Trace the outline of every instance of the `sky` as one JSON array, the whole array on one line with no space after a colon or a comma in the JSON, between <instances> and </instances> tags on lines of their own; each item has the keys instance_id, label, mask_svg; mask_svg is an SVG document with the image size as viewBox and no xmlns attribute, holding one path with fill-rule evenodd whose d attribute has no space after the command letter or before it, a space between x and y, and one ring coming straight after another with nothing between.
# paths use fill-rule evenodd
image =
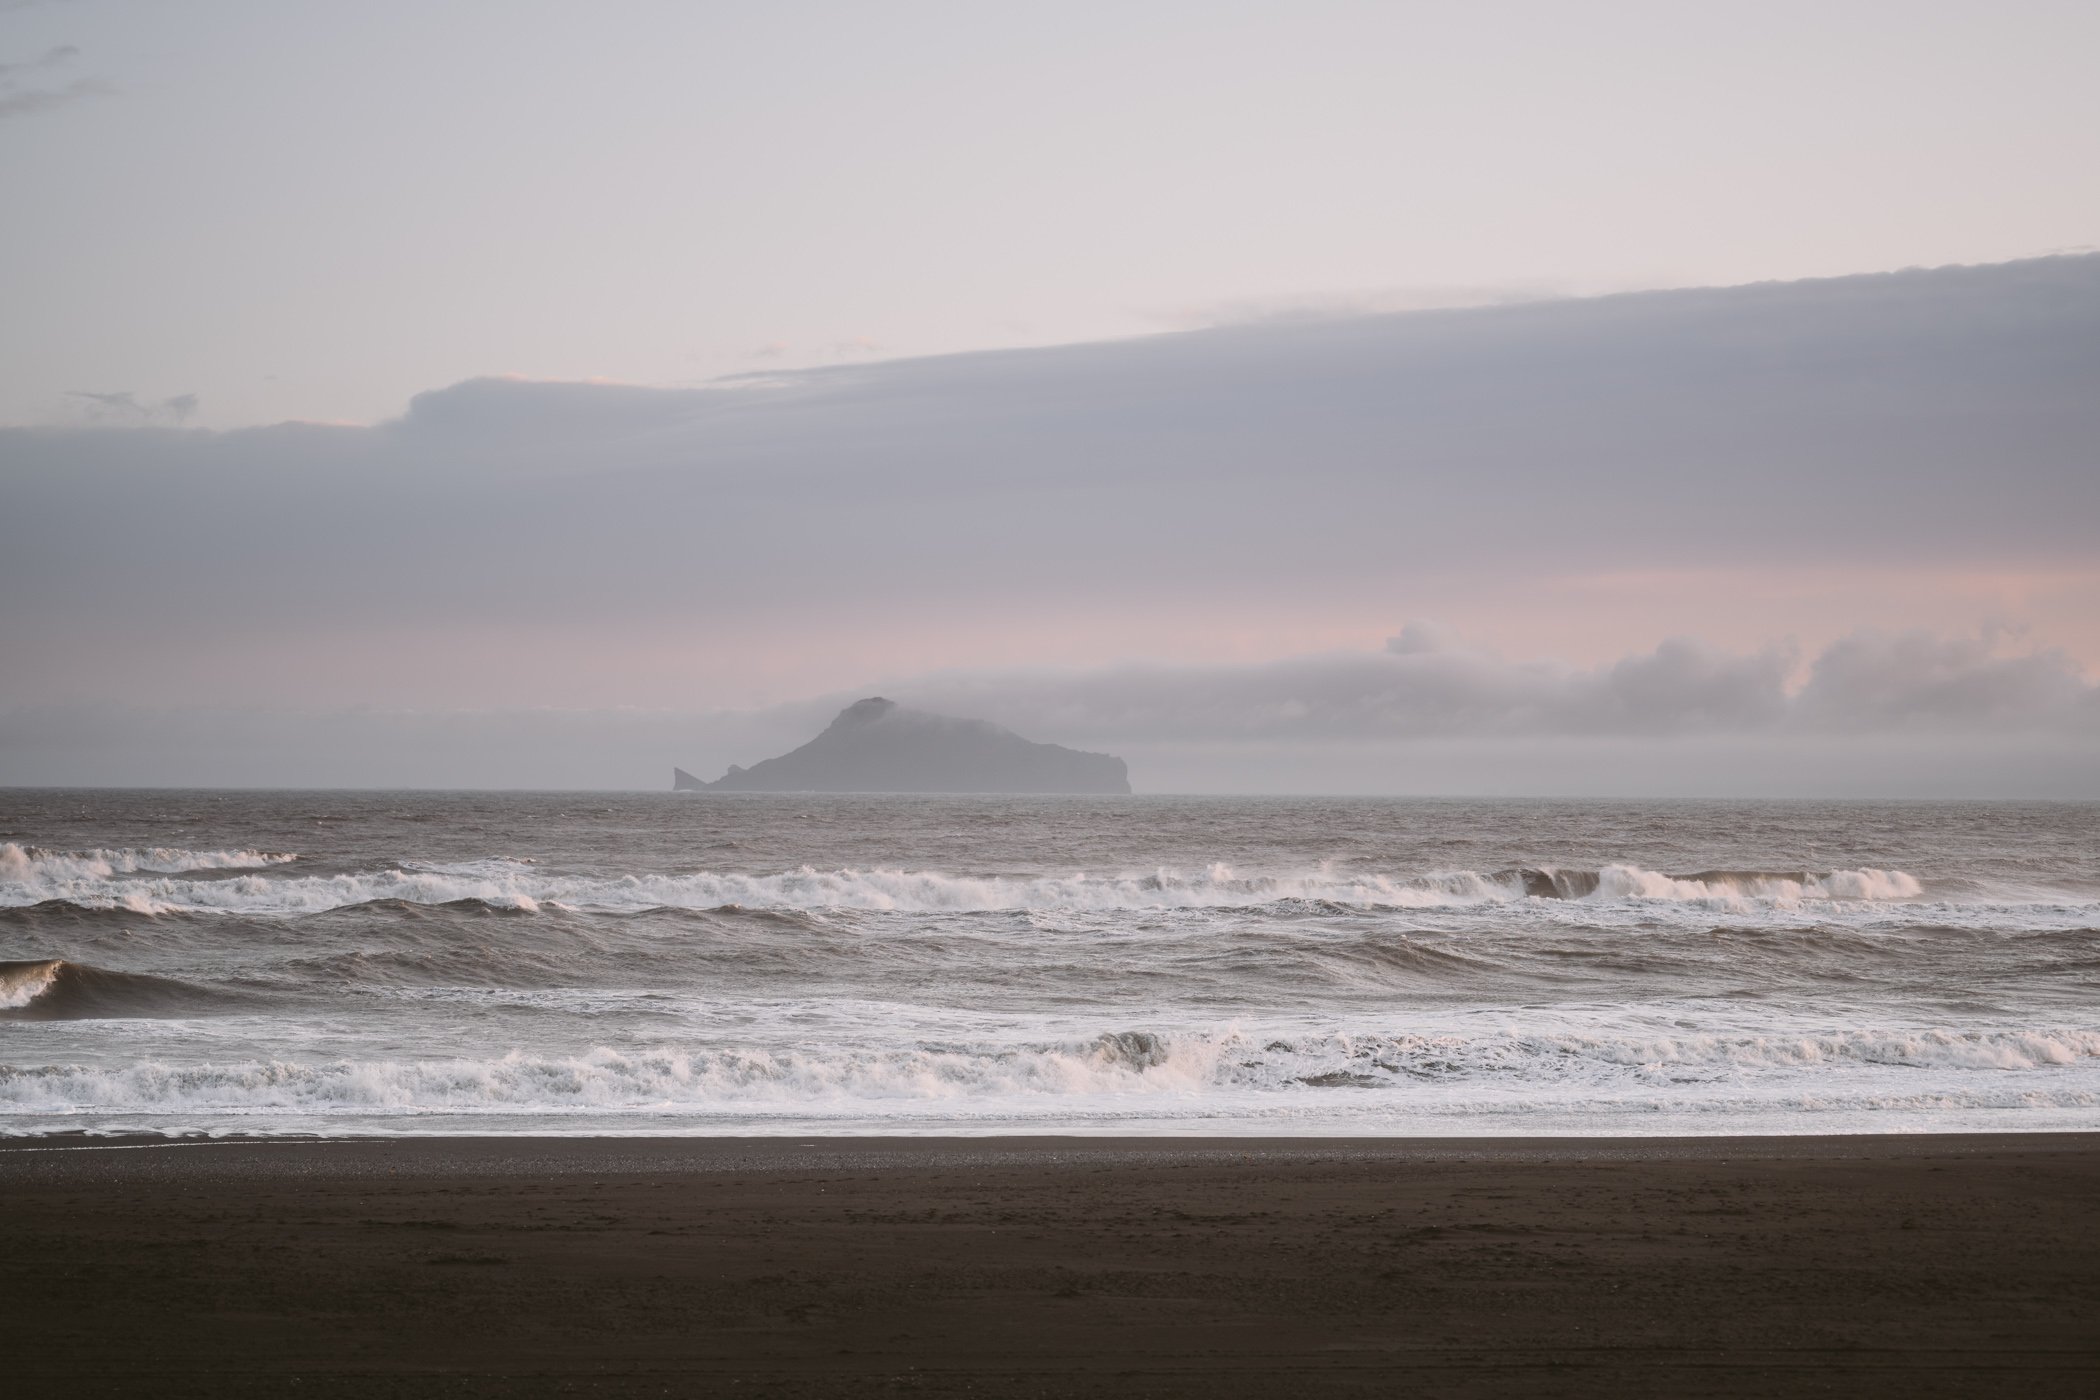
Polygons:
<instances>
[{"instance_id":1,"label":"sky","mask_svg":"<svg viewBox=\"0 0 2100 1400\"><path fill-rule=\"evenodd\" d=\"M790 747L858 694L880 693L1127 757L1139 790L2100 797L2100 181L2098 10L2086 4L1469 5L185 4L0 0L0 783L653 787Z\"/></svg>"}]
</instances>

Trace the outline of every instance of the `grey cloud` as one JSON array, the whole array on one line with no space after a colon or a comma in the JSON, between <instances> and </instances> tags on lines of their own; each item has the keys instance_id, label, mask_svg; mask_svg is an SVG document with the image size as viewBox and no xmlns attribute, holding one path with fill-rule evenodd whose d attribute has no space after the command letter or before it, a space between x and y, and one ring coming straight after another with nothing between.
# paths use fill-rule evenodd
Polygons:
<instances>
[{"instance_id":1,"label":"grey cloud","mask_svg":"<svg viewBox=\"0 0 2100 1400\"><path fill-rule=\"evenodd\" d=\"M1899 633L1865 632L1843 639L1820 655L1795 707L1806 721L1860 727L2016 726L2062 722L2100 723L2100 691L2086 684L2077 662L2059 650L2045 649L2014 656L1994 656L1989 633L1976 638L1944 638L1918 632Z\"/></svg>"},{"instance_id":2,"label":"grey cloud","mask_svg":"<svg viewBox=\"0 0 2100 1400\"><path fill-rule=\"evenodd\" d=\"M1636 733L1673 732L1685 729L1735 729L1759 727L1784 717L1786 706L1781 687L1792 662L1791 649L1776 648L1748 656L1726 655L1689 640L1675 639L1661 645L1651 654L1624 658L1592 681L1602 719L1622 730Z\"/></svg>"},{"instance_id":3,"label":"grey cloud","mask_svg":"<svg viewBox=\"0 0 2100 1400\"><path fill-rule=\"evenodd\" d=\"M58 87L22 87L24 81L68 66L81 56L81 50L72 44L52 47L37 58L0 64L0 119L47 110L87 97L109 95L115 92L114 87L100 78L84 77Z\"/></svg>"},{"instance_id":4,"label":"grey cloud","mask_svg":"<svg viewBox=\"0 0 2100 1400\"><path fill-rule=\"evenodd\" d=\"M373 707L278 709L235 707L164 707L95 703L0 709L0 785L62 785L557 788L668 787L674 761L720 769L736 759L783 750L810 737L830 716L792 705L760 714L551 709L425 710Z\"/></svg>"},{"instance_id":5,"label":"grey cloud","mask_svg":"<svg viewBox=\"0 0 2100 1400\"><path fill-rule=\"evenodd\" d=\"M1190 667L1121 667L1070 675L964 675L885 681L881 689L909 703L997 720L1028 732L1089 744L1232 741L1352 742L1501 736L1626 737L1880 732L1894 728L1947 733L2037 731L2100 737L2100 694L2060 652L1997 655L1989 640L1861 633L1840 640L1815 659L1804 687L1789 689L1797 654L1785 645L1739 655L1683 638L1597 668L1511 660L1444 641L1429 643L1412 628L1379 653L1340 653L1245 665Z\"/></svg>"},{"instance_id":6,"label":"grey cloud","mask_svg":"<svg viewBox=\"0 0 2100 1400\"><path fill-rule=\"evenodd\" d=\"M1563 299L1573 295L1567 288L1552 283L1524 282L1475 286L1401 287L1308 295L1249 298L1157 311L1147 317L1153 322L1172 329L1185 330L1342 319L1390 313L1509 306Z\"/></svg>"},{"instance_id":7,"label":"grey cloud","mask_svg":"<svg viewBox=\"0 0 2100 1400\"><path fill-rule=\"evenodd\" d=\"M0 92L0 119L22 116L63 106L83 98L112 95L116 92L115 87L102 79L82 78L57 88Z\"/></svg>"},{"instance_id":8,"label":"grey cloud","mask_svg":"<svg viewBox=\"0 0 2100 1400\"><path fill-rule=\"evenodd\" d=\"M77 704L0 709L0 783L51 784L544 787L664 787L673 762L706 776L789 749L816 733L845 702L876 689L925 707L1006 723L1033 737L1106 749L1128 758L1139 791L1211 791L1679 795L2037 795L2091 799L2100 789L2100 693L2054 652L2002 655L1983 639L1858 633L1816 657L1806 687L1788 690L1789 648L1735 655L1683 639L1595 668L1507 660L1445 640L1428 649L1302 657L1259 665L1104 669L1077 675L947 675L904 679L753 711L286 709Z\"/></svg>"},{"instance_id":9,"label":"grey cloud","mask_svg":"<svg viewBox=\"0 0 2100 1400\"><path fill-rule=\"evenodd\" d=\"M0 63L0 81L8 80L10 74L38 71L63 66L79 56L80 51L76 46L62 45L50 49L39 58L11 63Z\"/></svg>"},{"instance_id":10,"label":"grey cloud","mask_svg":"<svg viewBox=\"0 0 2100 1400\"><path fill-rule=\"evenodd\" d=\"M89 421L124 426L142 426L162 423L180 425L193 416L198 406L197 395L181 394L157 401L142 401L133 391L69 391L69 397L79 401Z\"/></svg>"},{"instance_id":11,"label":"grey cloud","mask_svg":"<svg viewBox=\"0 0 2100 1400\"><path fill-rule=\"evenodd\" d=\"M219 649L278 625L366 646L404 618L432 628L648 626L733 676L749 651L978 626L1076 629L1139 598L1157 612L1330 615L1338 602L1537 585L1570 572L1813 566L2090 569L2100 557L2100 256L1735 288L1235 327L1107 343L834 366L686 390L478 379L418 396L400 419L364 429L287 425L230 432L172 431L180 400L135 427L102 426L0 430L0 592L35 605L8 623L11 687L70 676L96 637L126 634L146 670L208 665ZM1770 706L1768 660L1660 651L1570 697L1552 681L1432 651L1399 711L1372 697L1397 672L1383 657L1322 662L1369 715L1441 714L1460 730L1529 704L1600 733L1639 724L1741 723ZM137 627L140 598L183 597L184 617Z\"/></svg>"}]
</instances>

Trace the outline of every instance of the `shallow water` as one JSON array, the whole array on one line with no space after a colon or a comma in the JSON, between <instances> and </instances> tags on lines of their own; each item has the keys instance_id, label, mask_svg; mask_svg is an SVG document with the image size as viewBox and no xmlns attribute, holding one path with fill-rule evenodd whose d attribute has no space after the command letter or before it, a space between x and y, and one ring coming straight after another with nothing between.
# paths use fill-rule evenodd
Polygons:
<instances>
[{"instance_id":1,"label":"shallow water","mask_svg":"<svg viewBox=\"0 0 2100 1400\"><path fill-rule=\"evenodd\" d=\"M134 792L0 792L0 1129L394 1132L1105 1132L1429 1134L1833 1132L2100 1128L2100 806L2056 804L1562 802L1165 798L808 797L757 795Z\"/></svg>"}]
</instances>

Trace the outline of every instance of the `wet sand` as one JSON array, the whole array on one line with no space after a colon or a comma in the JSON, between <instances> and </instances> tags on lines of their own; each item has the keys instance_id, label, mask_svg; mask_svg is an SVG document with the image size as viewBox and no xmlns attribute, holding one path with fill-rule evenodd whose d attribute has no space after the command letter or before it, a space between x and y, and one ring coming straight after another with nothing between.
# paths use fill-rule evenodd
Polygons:
<instances>
[{"instance_id":1,"label":"wet sand","mask_svg":"<svg viewBox=\"0 0 2100 1400\"><path fill-rule=\"evenodd\" d=\"M1187 1396L2081 1396L2100 1394L2100 1134L1960 1137L1495 1142L1148 1139L403 1140L168 1144L46 1140L0 1144L0 1303L10 1340L5 1368L11 1395L748 1396L970 1395Z\"/></svg>"}]
</instances>

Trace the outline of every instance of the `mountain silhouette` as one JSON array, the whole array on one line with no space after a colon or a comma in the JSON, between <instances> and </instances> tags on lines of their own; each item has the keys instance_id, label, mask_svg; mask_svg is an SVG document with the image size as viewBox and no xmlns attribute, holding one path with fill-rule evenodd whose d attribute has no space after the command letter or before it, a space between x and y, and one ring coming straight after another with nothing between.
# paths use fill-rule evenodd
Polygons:
<instances>
[{"instance_id":1,"label":"mountain silhouette","mask_svg":"<svg viewBox=\"0 0 2100 1400\"><path fill-rule=\"evenodd\" d=\"M817 737L790 752L744 768L732 765L723 778L706 784L674 768L674 790L740 791L1129 794L1126 764L1120 758L1031 741L992 723L911 710L879 696L848 705Z\"/></svg>"}]
</instances>

